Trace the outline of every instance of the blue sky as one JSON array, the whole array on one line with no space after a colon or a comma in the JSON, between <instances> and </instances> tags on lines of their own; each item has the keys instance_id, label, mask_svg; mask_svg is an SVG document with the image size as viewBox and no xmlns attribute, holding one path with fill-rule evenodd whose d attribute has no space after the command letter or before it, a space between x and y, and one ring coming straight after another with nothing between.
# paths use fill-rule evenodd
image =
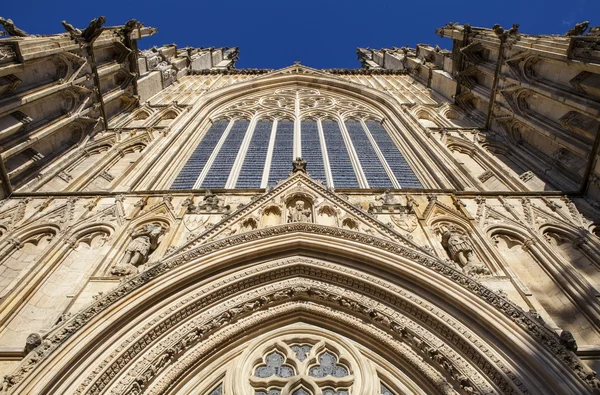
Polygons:
<instances>
[{"instance_id":1,"label":"blue sky","mask_svg":"<svg viewBox=\"0 0 600 395\"><path fill-rule=\"evenodd\" d=\"M514 23L519 23L521 32L533 34L562 34L579 21L590 20L592 25L600 25L600 0L571 0L567 2L554 0L451 1L426 1L422 0L400 1L369 0L357 1L310 0L306 1L214 1L159 1L105 0L97 1L63 0L59 2L46 0L32 0L22 3L18 1L4 1L0 11L0 16L13 19L17 26L32 34L47 34L63 32L60 21L64 19L77 27L85 27L92 18L102 15L107 16L107 25L119 25L132 18L159 29L158 35L139 41L140 48L172 43L182 46L240 46L239 68L281 68L298 61L315 68L360 68L355 53L356 46L376 48L408 45L413 46L418 43L438 44L443 48L451 48L452 42L435 36L435 29L449 22L469 23L474 26L489 27L496 23L508 28Z\"/></svg>"}]
</instances>

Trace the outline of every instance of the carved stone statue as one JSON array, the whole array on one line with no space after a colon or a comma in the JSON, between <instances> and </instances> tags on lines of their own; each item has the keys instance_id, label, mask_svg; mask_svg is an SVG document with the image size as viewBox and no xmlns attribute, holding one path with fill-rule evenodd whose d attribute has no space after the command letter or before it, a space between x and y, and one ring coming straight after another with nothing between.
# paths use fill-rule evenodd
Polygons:
<instances>
[{"instance_id":1,"label":"carved stone statue","mask_svg":"<svg viewBox=\"0 0 600 395\"><path fill-rule=\"evenodd\" d=\"M293 166L293 173L300 172L306 173L306 161L301 158L302 157L298 157L292 162Z\"/></svg>"},{"instance_id":2,"label":"carved stone statue","mask_svg":"<svg viewBox=\"0 0 600 395\"><path fill-rule=\"evenodd\" d=\"M138 267L144 264L151 252L152 252L157 248L160 236L164 233L164 229L158 225L149 224L142 230L132 234L132 240L127 248L124 256L122 262L114 266L111 271L112 274L121 276L134 274L138 273Z\"/></svg>"},{"instance_id":3,"label":"carved stone statue","mask_svg":"<svg viewBox=\"0 0 600 395\"><path fill-rule=\"evenodd\" d=\"M143 24L139 22L135 19L130 19L132 20L127 21L124 25L120 30L121 33L126 35L130 33L134 30L143 27Z\"/></svg>"},{"instance_id":4,"label":"carved stone statue","mask_svg":"<svg viewBox=\"0 0 600 395\"><path fill-rule=\"evenodd\" d=\"M37 333L32 333L27 337L25 347L25 354L29 354L32 351L42 343L42 337Z\"/></svg>"},{"instance_id":5,"label":"carved stone statue","mask_svg":"<svg viewBox=\"0 0 600 395\"><path fill-rule=\"evenodd\" d=\"M72 39L78 39L81 35L81 30L76 28L72 25L63 20L61 23L66 31L68 32Z\"/></svg>"},{"instance_id":6,"label":"carved stone statue","mask_svg":"<svg viewBox=\"0 0 600 395\"><path fill-rule=\"evenodd\" d=\"M565 36L569 37L578 36L582 35L587 29L589 25L590 21L583 21L585 22L578 23L566 33L565 32Z\"/></svg>"},{"instance_id":7,"label":"carved stone statue","mask_svg":"<svg viewBox=\"0 0 600 395\"><path fill-rule=\"evenodd\" d=\"M559 338L560 343L564 346L569 350L574 352L577 351L578 347L576 341L574 337L570 331L563 330Z\"/></svg>"},{"instance_id":8,"label":"carved stone statue","mask_svg":"<svg viewBox=\"0 0 600 395\"><path fill-rule=\"evenodd\" d=\"M103 31L102 25L106 22L106 18L103 16L94 19L89 23L88 27L81 32L81 38L89 43L93 42Z\"/></svg>"},{"instance_id":9,"label":"carved stone statue","mask_svg":"<svg viewBox=\"0 0 600 395\"><path fill-rule=\"evenodd\" d=\"M0 18L0 25L2 25L4 29L9 36L16 37L25 37L30 36L24 30L17 28L11 19L5 19L1 17Z\"/></svg>"},{"instance_id":10,"label":"carved stone statue","mask_svg":"<svg viewBox=\"0 0 600 395\"><path fill-rule=\"evenodd\" d=\"M301 200L298 200L293 207L289 208L288 219L288 223L303 222L310 222L311 218L311 211L309 208L305 208L305 202Z\"/></svg>"},{"instance_id":11,"label":"carved stone statue","mask_svg":"<svg viewBox=\"0 0 600 395\"><path fill-rule=\"evenodd\" d=\"M491 274L488 268L484 265L476 261L476 258L471 244L469 240L461 234L445 229L442 235L442 243L452 261L459 264L462 269L465 273L470 275L475 274Z\"/></svg>"}]
</instances>

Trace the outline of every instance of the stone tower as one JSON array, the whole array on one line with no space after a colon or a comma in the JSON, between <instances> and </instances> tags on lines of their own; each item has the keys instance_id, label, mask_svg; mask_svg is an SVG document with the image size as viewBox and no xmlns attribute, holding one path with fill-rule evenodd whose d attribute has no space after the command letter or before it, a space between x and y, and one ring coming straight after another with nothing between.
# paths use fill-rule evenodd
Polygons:
<instances>
[{"instance_id":1,"label":"stone tower","mask_svg":"<svg viewBox=\"0 0 600 395\"><path fill-rule=\"evenodd\" d=\"M157 32L132 19L123 26L107 27L101 16L82 29L63 22L66 33L33 37L5 19L0 19L9 37L0 39L0 287L0 373L3 377L2 394L357 395L599 393L600 384L593 369L600 369L600 190L598 157L600 114L600 30L580 23L564 36L532 36L496 25L491 29L449 23L436 32L453 40L451 51L429 46L356 50L363 68L317 70L297 63L282 69L235 69L239 48L181 48L171 45L139 51L137 41Z\"/></svg>"}]
</instances>

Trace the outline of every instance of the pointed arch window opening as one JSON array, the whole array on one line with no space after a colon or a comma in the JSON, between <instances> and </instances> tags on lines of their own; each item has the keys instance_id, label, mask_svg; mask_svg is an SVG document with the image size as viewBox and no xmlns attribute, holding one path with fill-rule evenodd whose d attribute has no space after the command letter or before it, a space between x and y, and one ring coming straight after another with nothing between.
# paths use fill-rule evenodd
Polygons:
<instances>
[{"instance_id":1,"label":"pointed arch window opening","mask_svg":"<svg viewBox=\"0 0 600 395\"><path fill-rule=\"evenodd\" d=\"M296 92L295 116L291 119L284 118L266 119L259 115L250 120L240 118L229 121L218 120L211 125L173 182L170 189L232 188L241 189L266 188L289 176L294 155L301 155L307 162L307 170L311 177L320 181L332 188L412 188L419 189L423 186L396 143L381 122L371 119L336 119L317 117L300 120L299 98Z\"/></svg>"}]
</instances>

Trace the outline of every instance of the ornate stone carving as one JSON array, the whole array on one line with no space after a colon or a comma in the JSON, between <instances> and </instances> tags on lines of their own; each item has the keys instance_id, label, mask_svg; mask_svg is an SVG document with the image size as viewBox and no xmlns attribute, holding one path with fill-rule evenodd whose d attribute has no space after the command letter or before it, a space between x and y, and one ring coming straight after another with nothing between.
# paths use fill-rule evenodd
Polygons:
<instances>
[{"instance_id":1,"label":"ornate stone carving","mask_svg":"<svg viewBox=\"0 0 600 395\"><path fill-rule=\"evenodd\" d=\"M585 22L578 23L566 33L565 32L565 36L570 37L583 35L587 29L589 25L590 21L583 21Z\"/></svg>"},{"instance_id":2,"label":"ornate stone carving","mask_svg":"<svg viewBox=\"0 0 600 395\"><path fill-rule=\"evenodd\" d=\"M209 190L206 190L202 202L197 205L191 204L187 204L187 212L191 214L207 213L208 212L225 213L225 214L230 212L230 205L224 205L223 200Z\"/></svg>"},{"instance_id":3,"label":"ornate stone carving","mask_svg":"<svg viewBox=\"0 0 600 395\"><path fill-rule=\"evenodd\" d=\"M560 340L560 344L562 344L566 349L574 352L578 349L576 341L571 332L564 330L563 330L559 338Z\"/></svg>"},{"instance_id":4,"label":"ornate stone carving","mask_svg":"<svg viewBox=\"0 0 600 395\"><path fill-rule=\"evenodd\" d=\"M18 37L28 37L29 35L23 30L16 27L14 23L11 19L7 19L0 17L0 25L2 25L4 29L9 36Z\"/></svg>"},{"instance_id":5,"label":"ornate stone carving","mask_svg":"<svg viewBox=\"0 0 600 395\"><path fill-rule=\"evenodd\" d=\"M138 273L139 267L145 263L150 253L156 249L158 245L160 236L165 232L165 229L159 225L147 224L144 228L138 231L134 232L131 236L133 240L129 243L122 261L111 269L112 274L120 276L124 276Z\"/></svg>"},{"instance_id":6,"label":"ornate stone carving","mask_svg":"<svg viewBox=\"0 0 600 395\"><path fill-rule=\"evenodd\" d=\"M24 349L25 354L28 354L36 348L42 344L42 337L37 333L32 333L27 337L26 341L25 350Z\"/></svg>"},{"instance_id":7,"label":"ornate stone carving","mask_svg":"<svg viewBox=\"0 0 600 395\"><path fill-rule=\"evenodd\" d=\"M306 161L301 158L302 157L297 157L292 163L292 171L293 173L300 172L306 173Z\"/></svg>"},{"instance_id":8,"label":"ornate stone carving","mask_svg":"<svg viewBox=\"0 0 600 395\"><path fill-rule=\"evenodd\" d=\"M61 22L64 28L71 37L74 40L78 42L83 45L88 45L94 42L101 34L103 30L103 26L107 19L103 16L99 17L94 19L89 23L88 27L83 30L76 28L72 25L63 20L62 22Z\"/></svg>"},{"instance_id":9,"label":"ornate stone carving","mask_svg":"<svg viewBox=\"0 0 600 395\"><path fill-rule=\"evenodd\" d=\"M304 200L299 199L295 201L294 205L288 208L288 223L303 222L312 222L312 213L310 207L305 207L306 203Z\"/></svg>"},{"instance_id":10,"label":"ornate stone carving","mask_svg":"<svg viewBox=\"0 0 600 395\"><path fill-rule=\"evenodd\" d=\"M456 231L452 231L446 228L442 230L442 243L452 261L459 264L460 268L468 275L480 274L487 275L491 274L490 270L482 263L478 262L471 243L466 236L462 235Z\"/></svg>"}]
</instances>

